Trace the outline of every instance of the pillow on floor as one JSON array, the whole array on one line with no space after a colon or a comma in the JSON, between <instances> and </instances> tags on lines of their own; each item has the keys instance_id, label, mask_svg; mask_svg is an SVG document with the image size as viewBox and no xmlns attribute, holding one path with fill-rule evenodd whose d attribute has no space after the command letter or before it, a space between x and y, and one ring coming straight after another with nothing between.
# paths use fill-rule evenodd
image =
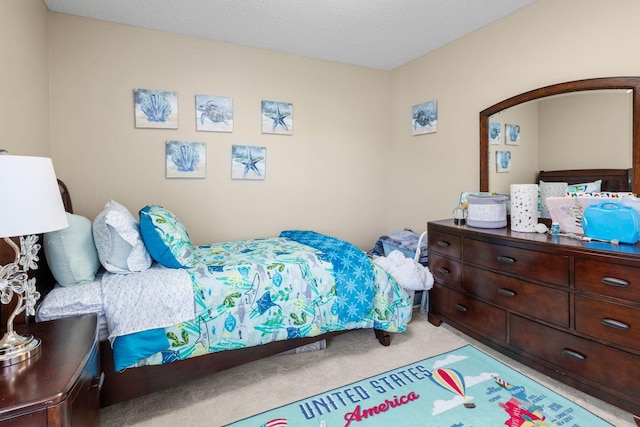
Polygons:
<instances>
[{"instance_id":1,"label":"pillow on floor","mask_svg":"<svg viewBox=\"0 0 640 427\"><path fill-rule=\"evenodd\" d=\"M146 249L139 230L139 224L126 207L114 201L110 200L96 218L93 223L93 231L96 249L101 263L108 272L124 274L143 271L151 266L152 260Z\"/></svg>"},{"instance_id":2,"label":"pillow on floor","mask_svg":"<svg viewBox=\"0 0 640 427\"><path fill-rule=\"evenodd\" d=\"M57 231L45 233L43 237L43 247L48 266L58 284L65 287L91 283L94 279L100 265L92 233L91 221L83 216L67 213L68 227Z\"/></svg>"},{"instance_id":3,"label":"pillow on floor","mask_svg":"<svg viewBox=\"0 0 640 427\"><path fill-rule=\"evenodd\" d=\"M153 259L166 267L173 268L184 268L192 266L194 250L193 246L186 229L179 219L164 207L155 205L147 206L140 210L139 214L140 218L140 230L145 244Z\"/></svg>"}]
</instances>

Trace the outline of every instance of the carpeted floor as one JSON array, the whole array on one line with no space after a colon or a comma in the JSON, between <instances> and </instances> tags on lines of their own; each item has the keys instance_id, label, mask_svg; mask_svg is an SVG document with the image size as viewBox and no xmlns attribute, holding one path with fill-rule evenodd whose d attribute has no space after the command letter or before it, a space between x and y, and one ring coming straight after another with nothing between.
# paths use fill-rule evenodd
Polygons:
<instances>
[{"instance_id":1,"label":"carpeted floor","mask_svg":"<svg viewBox=\"0 0 640 427\"><path fill-rule=\"evenodd\" d=\"M636 427L631 414L567 386L514 361L467 337L445 324L440 327L435 327L426 321L426 314L415 312L406 334L393 335L391 347L383 347L376 340L372 330L353 331L335 338L328 342L325 350L315 352L275 356L232 369L164 391L101 409L101 421L103 426L191 426L220 426L272 408L381 373L428 357L452 350L466 344L471 344L518 370L618 427Z\"/></svg>"}]
</instances>

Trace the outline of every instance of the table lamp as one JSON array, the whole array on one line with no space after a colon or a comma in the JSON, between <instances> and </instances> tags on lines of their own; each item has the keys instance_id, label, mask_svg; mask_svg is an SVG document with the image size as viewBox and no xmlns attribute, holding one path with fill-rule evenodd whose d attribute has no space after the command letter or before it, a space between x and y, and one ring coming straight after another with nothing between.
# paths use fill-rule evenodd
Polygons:
<instances>
[{"instance_id":1,"label":"table lamp","mask_svg":"<svg viewBox=\"0 0 640 427\"><path fill-rule=\"evenodd\" d=\"M15 252L15 261L0 267L0 301L2 305L10 303L17 296L16 308L8 318L6 332L0 341L0 367L8 366L25 360L37 354L40 350L41 339L31 336L21 336L14 331L13 322L16 316L25 311L27 315L35 315L35 305L40 295L35 286L36 278L28 278L28 271L37 269L39 247L37 234L58 230L68 226L65 212L51 159L41 157L19 156L8 155L5 150L0 150L0 196L2 200L0 207L0 236ZM20 236L20 247L9 238Z\"/></svg>"}]
</instances>

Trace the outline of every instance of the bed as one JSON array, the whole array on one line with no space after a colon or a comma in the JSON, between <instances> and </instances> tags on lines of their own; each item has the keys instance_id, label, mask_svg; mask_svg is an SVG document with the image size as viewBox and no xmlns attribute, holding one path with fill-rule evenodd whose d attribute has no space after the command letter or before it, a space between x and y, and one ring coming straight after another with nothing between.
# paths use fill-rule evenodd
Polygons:
<instances>
[{"instance_id":1,"label":"bed","mask_svg":"<svg viewBox=\"0 0 640 427\"><path fill-rule=\"evenodd\" d=\"M101 406L108 406L255 360L296 348L354 329L371 328L382 345L390 345L390 333L403 333L411 319L412 303L408 294L391 276L369 259L363 251L342 240L305 230L285 230L277 237L194 246L181 222L166 207L150 205L140 210L137 224L143 247L130 235L131 225L123 206L111 200L93 222L74 214L68 190L61 181L60 188L70 222L68 231L90 227L100 266L93 279L66 285L68 277L59 271L52 271L56 284L51 288L48 271L39 271L38 287L42 295L35 318L40 321L94 312L100 320L101 368L105 375L101 393ZM53 233L43 236L44 253L49 261L40 263L40 270L60 268L58 241ZM123 246L129 251L126 259L117 254Z\"/></svg>"}]
</instances>

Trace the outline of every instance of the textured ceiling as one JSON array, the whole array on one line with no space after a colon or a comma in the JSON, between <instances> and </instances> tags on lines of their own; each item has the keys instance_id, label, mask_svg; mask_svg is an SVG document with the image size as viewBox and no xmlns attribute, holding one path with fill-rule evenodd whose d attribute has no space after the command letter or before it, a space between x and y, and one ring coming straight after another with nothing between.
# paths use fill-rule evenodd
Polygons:
<instances>
[{"instance_id":1,"label":"textured ceiling","mask_svg":"<svg viewBox=\"0 0 640 427\"><path fill-rule=\"evenodd\" d=\"M43 0L50 11L69 14L259 48L384 70L395 68L538 1L534 0Z\"/></svg>"}]
</instances>

